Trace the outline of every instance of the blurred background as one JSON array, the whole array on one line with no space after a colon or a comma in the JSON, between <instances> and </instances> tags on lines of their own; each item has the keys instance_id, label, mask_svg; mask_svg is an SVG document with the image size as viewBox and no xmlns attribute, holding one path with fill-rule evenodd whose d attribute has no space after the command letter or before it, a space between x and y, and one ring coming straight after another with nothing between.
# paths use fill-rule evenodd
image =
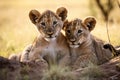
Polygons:
<instances>
[{"instance_id":1,"label":"blurred background","mask_svg":"<svg viewBox=\"0 0 120 80\"><path fill-rule=\"evenodd\" d=\"M119 28L120 22L120 15L119 0L0 0L0 56L8 57L10 54L15 53L21 52L24 48L27 45L33 42L34 38L38 35L36 28L31 22L28 15L30 10L33 9L39 10L40 12L41 13L48 9L53 11L55 12L57 8L62 6L67 8L68 10L68 15L67 19L70 20L74 19L75 18L79 18L83 20L85 17L89 16L93 16L96 18L97 22L95 29L92 32L92 34L109 43L108 37L107 34L106 24L108 21L108 29L110 37L110 42L115 46L120 45L120 26Z\"/></svg>"}]
</instances>

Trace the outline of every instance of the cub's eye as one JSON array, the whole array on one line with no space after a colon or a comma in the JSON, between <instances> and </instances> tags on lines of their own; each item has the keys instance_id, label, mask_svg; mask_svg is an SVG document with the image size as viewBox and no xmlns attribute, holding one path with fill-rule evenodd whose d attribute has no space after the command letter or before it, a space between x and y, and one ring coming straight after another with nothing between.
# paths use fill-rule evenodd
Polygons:
<instances>
[{"instance_id":1,"label":"cub's eye","mask_svg":"<svg viewBox=\"0 0 120 80\"><path fill-rule=\"evenodd\" d=\"M45 26L45 22L41 22L41 25L44 26Z\"/></svg>"},{"instance_id":2,"label":"cub's eye","mask_svg":"<svg viewBox=\"0 0 120 80\"><path fill-rule=\"evenodd\" d=\"M57 23L57 21L53 21L53 25L56 25Z\"/></svg>"},{"instance_id":3,"label":"cub's eye","mask_svg":"<svg viewBox=\"0 0 120 80\"><path fill-rule=\"evenodd\" d=\"M81 33L82 31L83 30L78 30L78 33Z\"/></svg>"},{"instance_id":4,"label":"cub's eye","mask_svg":"<svg viewBox=\"0 0 120 80\"><path fill-rule=\"evenodd\" d=\"M66 32L70 34L70 30L66 30L68 31Z\"/></svg>"}]
</instances>

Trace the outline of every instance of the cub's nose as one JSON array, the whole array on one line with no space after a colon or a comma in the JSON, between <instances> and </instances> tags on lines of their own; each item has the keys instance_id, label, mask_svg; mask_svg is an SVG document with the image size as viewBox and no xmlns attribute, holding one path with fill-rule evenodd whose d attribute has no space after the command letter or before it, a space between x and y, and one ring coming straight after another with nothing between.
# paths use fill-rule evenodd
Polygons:
<instances>
[{"instance_id":1,"label":"cub's nose","mask_svg":"<svg viewBox=\"0 0 120 80\"><path fill-rule=\"evenodd\" d=\"M77 40L74 38L70 38L71 43L72 42L75 42Z\"/></svg>"},{"instance_id":2,"label":"cub's nose","mask_svg":"<svg viewBox=\"0 0 120 80\"><path fill-rule=\"evenodd\" d=\"M54 34L53 33L53 32L50 28L48 31L47 29L47 34L50 35Z\"/></svg>"}]
</instances>

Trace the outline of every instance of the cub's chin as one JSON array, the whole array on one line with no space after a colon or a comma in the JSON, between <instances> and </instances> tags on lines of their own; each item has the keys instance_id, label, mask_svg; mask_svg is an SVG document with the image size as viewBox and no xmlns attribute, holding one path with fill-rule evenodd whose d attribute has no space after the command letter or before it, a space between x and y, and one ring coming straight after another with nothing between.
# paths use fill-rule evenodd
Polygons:
<instances>
[{"instance_id":1,"label":"cub's chin","mask_svg":"<svg viewBox=\"0 0 120 80\"><path fill-rule=\"evenodd\" d=\"M51 38L44 38L46 41L51 42L49 41L53 41L57 38L55 37Z\"/></svg>"},{"instance_id":2,"label":"cub's chin","mask_svg":"<svg viewBox=\"0 0 120 80\"><path fill-rule=\"evenodd\" d=\"M72 45L71 43L70 47L73 48L78 48L80 46L78 45Z\"/></svg>"}]
</instances>

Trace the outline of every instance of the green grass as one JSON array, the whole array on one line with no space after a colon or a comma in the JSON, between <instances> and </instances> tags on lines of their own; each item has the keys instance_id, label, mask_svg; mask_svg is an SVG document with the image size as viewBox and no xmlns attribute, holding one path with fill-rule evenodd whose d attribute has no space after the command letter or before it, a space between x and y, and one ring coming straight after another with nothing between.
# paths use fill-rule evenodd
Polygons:
<instances>
[{"instance_id":1,"label":"green grass","mask_svg":"<svg viewBox=\"0 0 120 80\"><path fill-rule=\"evenodd\" d=\"M8 57L9 55L13 53L17 53L23 50L24 47L29 44L33 42L34 38L38 35L38 33L35 27L31 22L28 15L30 10L32 9L36 9L40 11L41 13L46 10L49 9L55 11L58 7L63 6L67 8L68 10L68 19L70 20L75 18L79 18L83 19L87 16L92 16L90 15L96 14L97 23L96 27L92 33L93 34L98 37L106 41L108 41L107 36L105 25L105 22L103 22L102 18L99 12L94 11L94 13L91 13L91 11L94 10L90 8L95 8L95 11L97 8L93 6L91 7L89 7L89 1L87 0L80 1L82 0L73 1L69 0L70 1L64 0L60 0L59 2L56 0L45 0L47 1L41 0L35 0L37 1L31 0L1 0L0 5L0 56ZM116 5L116 9L111 13L110 18L112 17L114 19L114 23L109 25L109 31L111 42L111 43L115 45L119 45L120 43L120 33L119 20L120 22L119 13L119 9Z\"/></svg>"}]
</instances>

